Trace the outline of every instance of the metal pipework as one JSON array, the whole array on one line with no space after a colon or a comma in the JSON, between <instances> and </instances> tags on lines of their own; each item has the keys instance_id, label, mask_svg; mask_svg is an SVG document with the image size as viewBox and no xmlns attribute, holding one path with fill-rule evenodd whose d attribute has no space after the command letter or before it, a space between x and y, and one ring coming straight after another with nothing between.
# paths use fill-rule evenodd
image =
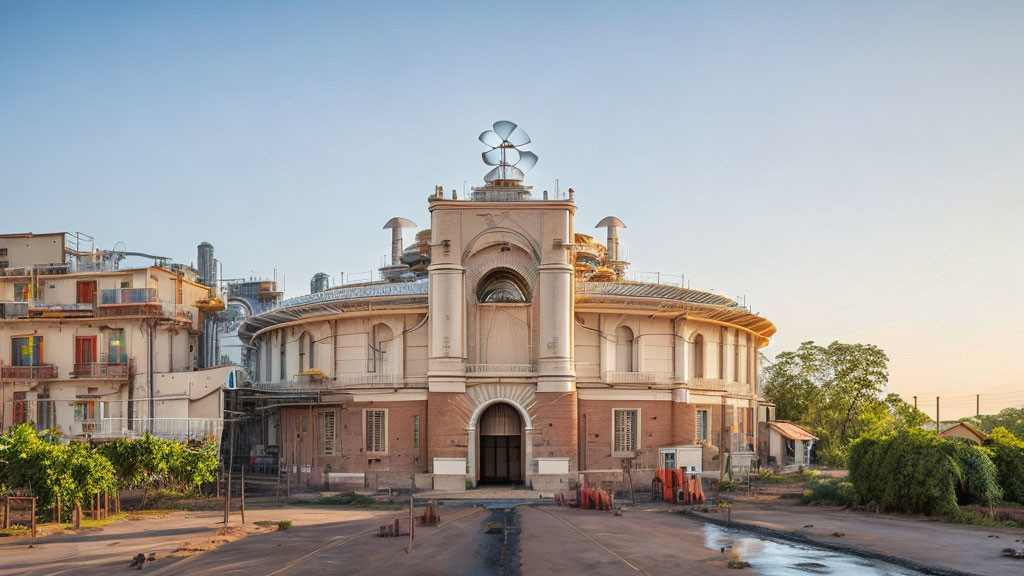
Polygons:
<instances>
[{"instance_id":1,"label":"metal pipework","mask_svg":"<svg viewBox=\"0 0 1024 576\"><path fill-rule=\"evenodd\" d=\"M607 260L613 262L619 260L619 246L617 232L617 228L626 228L626 225L620 220L613 216L608 216L601 220L595 227L599 228L603 227L607 228Z\"/></svg>"},{"instance_id":2,"label":"metal pipework","mask_svg":"<svg viewBox=\"0 0 1024 576\"><path fill-rule=\"evenodd\" d=\"M391 219L385 224L383 228L392 230L392 240L391 265L400 265L400 258L404 248L403 241L402 228L411 227L415 228L416 224L405 218L396 217Z\"/></svg>"}]
</instances>

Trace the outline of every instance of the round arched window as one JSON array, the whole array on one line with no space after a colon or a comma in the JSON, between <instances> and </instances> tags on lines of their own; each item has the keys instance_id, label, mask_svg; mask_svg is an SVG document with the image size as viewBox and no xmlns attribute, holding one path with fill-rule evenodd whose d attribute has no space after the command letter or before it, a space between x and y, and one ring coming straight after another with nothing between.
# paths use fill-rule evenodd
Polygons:
<instances>
[{"instance_id":1,"label":"round arched window","mask_svg":"<svg viewBox=\"0 0 1024 576\"><path fill-rule=\"evenodd\" d=\"M498 269L489 273L478 283L477 292L477 298L479 302L496 303L524 303L529 301L529 289L525 280L518 274L510 270Z\"/></svg>"}]
</instances>

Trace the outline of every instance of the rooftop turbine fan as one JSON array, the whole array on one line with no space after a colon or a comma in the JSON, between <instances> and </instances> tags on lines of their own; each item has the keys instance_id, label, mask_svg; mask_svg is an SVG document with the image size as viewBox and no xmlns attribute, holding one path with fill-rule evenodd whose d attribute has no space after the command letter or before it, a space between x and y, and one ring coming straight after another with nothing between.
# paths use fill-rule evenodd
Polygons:
<instances>
[{"instance_id":1,"label":"rooftop turbine fan","mask_svg":"<svg viewBox=\"0 0 1024 576\"><path fill-rule=\"evenodd\" d=\"M479 136L479 140L492 149L482 153L483 160L487 165L496 167L485 175L485 181L489 183L498 180L522 181L526 172L530 170L538 162L538 156L532 152L519 149L532 141L525 131L512 122L503 120L494 123L492 130L485 131Z\"/></svg>"}]
</instances>

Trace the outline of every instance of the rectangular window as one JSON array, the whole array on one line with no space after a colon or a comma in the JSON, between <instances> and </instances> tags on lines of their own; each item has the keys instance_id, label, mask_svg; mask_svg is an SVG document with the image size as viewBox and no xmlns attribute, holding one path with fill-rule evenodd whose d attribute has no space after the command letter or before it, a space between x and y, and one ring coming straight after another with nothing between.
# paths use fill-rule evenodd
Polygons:
<instances>
[{"instance_id":1,"label":"rectangular window","mask_svg":"<svg viewBox=\"0 0 1024 576\"><path fill-rule=\"evenodd\" d=\"M15 282L14 285L14 301L19 302L25 302L29 301L30 291L30 287L29 283L23 283Z\"/></svg>"},{"instance_id":2,"label":"rectangular window","mask_svg":"<svg viewBox=\"0 0 1024 576\"><path fill-rule=\"evenodd\" d=\"M49 393L41 393L37 395L37 423L38 429L42 430L51 429L54 425L54 402L49 400Z\"/></svg>"},{"instance_id":3,"label":"rectangular window","mask_svg":"<svg viewBox=\"0 0 1024 576\"><path fill-rule=\"evenodd\" d=\"M708 410L697 410L697 441L707 441L708 437L709 422L708 415Z\"/></svg>"},{"instance_id":4,"label":"rectangular window","mask_svg":"<svg viewBox=\"0 0 1024 576\"><path fill-rule=\"evenodd\" d=\"M107 361L113 363L127 363L127 358L125 338L125 333L124 329L116 329L108 333L108 344Z\"/></svg>"},{"instance_id":5,"label":"rectangular window","mask_svg":"<svg viewBox=\"0 0 1024 576\"><path fill-rule=\"evenodd\" d=\"M738 330L734 333L733 344L733 381L740 381L740 355L739 334Z\"/></svg>"},{"instance_id":6,"label":"rectangular window","mask_svg":"<svg viewBox=\"0 0 1024 576\"><path fill-rule=\"evenodd\" d=\"M727 342L727 333L725 327L720 330L718 350L719 352L718 364L719 372L719 379L726 379L725 347Z\"/></svg>"},{"instance_id":7,"label":"rectangular window","mask_svg":"<svg viewBox=\"0 0 1024 576\"><path fill-rule=\"evenodd\" d=\"M364 410L365 430L365 449L367 453L383 453L387 452L387 410L381 409L375 409L373 410Z\"/></svg>"},{"instance_id":8,"label":"rectangular window","mask_svg":"<svg viewBox=\"0 0 1024 576\"><path fill-rule=\"evenodd\" d=\"M318 422L320 454L326 456L331 456L336 454L336 439L335 412L322 412L318 413Z\"/></svg>"},{"instance_id":9,"label":"rectangular window","mask_svg":"<svg viewBox=\"0 0 1024 576\"><path fill-rule=\"evenodd\" d=\"M0 248L0 256L7 256L8 254L8 248Z\"/></svg>"},{"instance_id":10,"label":"rectangular window","mask_svg":"<svg viewBox=\"0 0 1024 576\"><path fill-rule=\"evenodd\" d=\"M39 336L35 337L27 337L11 338L11 364L15 366L38 366L42 364L43 344L43 337Z\"/></svg>"},{"instance_id":11,"label":"rectangular window","mask_svg":"<svg viewBox=\"0 0 1024 576\"><path fill-rule=\"evenodd\" d=\"M28 407L27 392L13 392L13 424L15 425L23 423L28 421Z\"/></svg>"},{"instance_id":12,"label":"rectangular window","mask_svg":"<svg viewBox=\"0 0 1024 576\"><path fill-rule=\"evenodd\" d=\"M638 449L639 429L639 411L636 409L613 409L613 416L614 423L613 436L613 452L632 452Z\"/></svg>"},{"instance_id":13,"label":"rectangular window","mask_svg":"<svg viewBox=\"0 0 1024 576\"><path fill-rule=\"evenodd\" d=\"M4 269L9 267L9 261L5 260L0 260L0 269Z\"/></svg>"},{"instance_id":14,"label":"rectangular window","mask_svg":"<svg viewBox=\"0 0 1024 576\"><path fill-rule=\"evenodd\" d=\"M77 402L75 405L75 412L74 419L77 421L87 421L95 419L95 409L96 405L95 402Z\"/></svg>"}]
</instances>

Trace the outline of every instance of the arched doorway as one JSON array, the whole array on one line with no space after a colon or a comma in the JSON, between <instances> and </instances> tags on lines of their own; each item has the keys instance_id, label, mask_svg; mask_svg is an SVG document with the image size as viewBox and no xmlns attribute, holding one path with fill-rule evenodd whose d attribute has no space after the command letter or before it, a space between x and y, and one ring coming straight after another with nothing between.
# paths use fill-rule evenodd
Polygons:
<instances>
[{"instance_id":1,"label":"arched doorway","mask_svg":"<svg viewBox=\"0 0 1024 576\"><path fill-rule=\"evenodd\" d=\"M515 483L522 482L524 478L523 464L524 428L521 417L517 409L508 403L500 402L489 406L480 417L479 429L479 481L485 483Z\"/></svg>"}]
</instances>

